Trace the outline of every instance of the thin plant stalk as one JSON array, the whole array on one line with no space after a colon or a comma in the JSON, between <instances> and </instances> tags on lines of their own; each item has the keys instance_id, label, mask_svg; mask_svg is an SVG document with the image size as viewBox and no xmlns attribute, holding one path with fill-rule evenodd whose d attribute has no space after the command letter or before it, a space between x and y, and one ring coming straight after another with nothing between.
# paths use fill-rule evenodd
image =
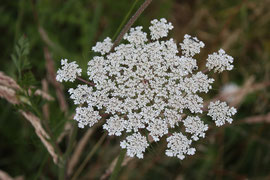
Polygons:
<instances>
[{"instance_id":1,"label":"thin plant stalk","mask_svg":"<svg viewBox=\"0 0 270 180\"><path fill-rule=\"evenodd\" d=\"M37 173L34 178L34 180L36 180L40 179L40 176L44 167L47 162L49 158L49 154L47 152L43 159L38 169Z\"/></svg>"},{"instance_id":2,"label":"thin plant stalk","mask_svg":"<svg viewBox=\"0 0 270 180\"><path fill-rule=\"evenodd\" d=\"M74 141L75 141L78 129L79 128L75 125L73 125L73 128L72 133L70 137L69 143L66 151L63 157L63 160L62 160L60 169L59 174L59 178L60 180L64 180L67 179L67 170L66 172L68 162L69 156L72 150L73 144L74 146Z\"/></svg>"},{"instance_id":3,"label":"thin plant stalk","mask_svg":"<svg viewBox=\"0 0 270 180\"><path fill-rule=\"evenodd\" d=\"M116 40L115 39L119 33L120 31L123 27L126 22L130 16L130 15L134 9L139 0L135 0L135 1L130 9L121 23L116 32L112 38L112 40Z\"/></svg>"},{"instance_id":4,"label":"thin plant stalk","mask_svg":"<svg viewBox=\"0 0 270 180\"><path fill-rule=\"evenodd\" d=\"M116 180L121 169L122 165L124 159L126 154L126 150L124 149L123 148L119 155L118 159L113 171L111 176L110 179L111 180Z\"/></svg>"},{"instance_id":5,"label":"thin plant stalk","mask_svg":"<svg viewBox=\"0 0 270 180\"><path fill-rule=\"evenodd\" d=\"M90 82L80 77L76 77L78 80L83 82L91 86L95 86L95 83Z\"/></svg>"},{"instance_id":6,"label":"thin plant stalk","mask_svg":"<svg viewBox=\"0 0 270 180\"><path fill-rule=\"evenodd\" d=\"M150 4L153 1L151 0L145 0L145 1L139 8L135 13L130 19L119 34L114 42L113 47L112 45L111 51L113 51L115 47L119 44L123 37L128 31L137 19Z\"/></svg>"},{"instance_id":7,"label":"thin plant stalk","mask_svg":"<svg viewBox=\"0 0 270 180\"><path fill-rule=\"evenodd\" d=\"M100 146L104 141L107 135L107 133L104 133L97 143L96 144L92 149L83 162L79 167L75 173L74 174L71 180L76 180L79 176L86 165L95 153Z\"/></svg>"}]
</instances>

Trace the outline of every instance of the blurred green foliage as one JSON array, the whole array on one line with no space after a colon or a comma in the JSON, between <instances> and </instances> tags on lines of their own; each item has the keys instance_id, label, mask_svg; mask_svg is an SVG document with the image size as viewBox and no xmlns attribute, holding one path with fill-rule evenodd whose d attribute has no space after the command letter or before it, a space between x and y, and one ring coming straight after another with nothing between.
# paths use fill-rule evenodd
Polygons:
<instances>
[{"instance_id":1,"label":"blurred green foliage","mask_svg":"<svg viewBox=\"0 0 270 180\"><path fill-rule=\"evenodd\" d=\"M0 11L0 30L1 34L0 43L0 70L12 77L25 89L33 85L37 88L42 89L41 81L47 78L48 69L46 67L45 48L47 48L55 65L55 69L59 68L61 58L76 60L85 71L87 63L93 55L91 48L94 44L108 36L113 37L135 0L131 1L121 0L43 0L1 0ZM151 19L165 17L172 21L175 28L171 35L180 42L186 33L194 35L206 43L206 47L202 53L199 64L203 65L208 54L222 47L235 58L235 71L214 76L217 80L212 95L216 95L222 85L233 82L242 87L252 76L255 80L253 84L269 84L270 78L270 21L269 0L254 1L250 0L205 1L201 0L155 0L134 24L148 27ZM182 161L164 156L165 144L165 139L157 144L153 144L143 160L134 159L122 169L120 179L249 179L270 179L270 140L269 114L268 121L248 124L244 122L245 118L263 116L270 112L270 94L269 87L265 85L245 97L239 107L234 123L228 126L218 129L212 126L206 137L194 145L197 149L197 154ZM60 168L54 164L46 149L40 141L30 123L18 113L18 109L24 109L28 107L15 107L1 98L0 103L0 169L14 176L22 175L27 179L57 179ZM72 85L66 82L65 89L69 110L65 112L61 111L55 87L50 83L48 92L56 99L52 102L43 102L43 100L28 97L34 109L29 109L43 120L42 109L44 104L48 103L49 109L48 128L54 141L63 131L65 122L75 123L69 118L73 113L75 108L69 100L66 91ZM93 156L87 164L79 179L98 179L105 174L111 163L120 151L118 138L107 137L105 141ZM80 164L102 136L103 130L98 126L82 154L79 163ZM70 138L66 137L58 146L65 153L68 147L74 148L74 144L69 145ZM74 143L78 142L88 129L79 130L74 136ZM135 10L142 4L143 0L138 0L135 6Z\"/></svg>"}]
</instances>

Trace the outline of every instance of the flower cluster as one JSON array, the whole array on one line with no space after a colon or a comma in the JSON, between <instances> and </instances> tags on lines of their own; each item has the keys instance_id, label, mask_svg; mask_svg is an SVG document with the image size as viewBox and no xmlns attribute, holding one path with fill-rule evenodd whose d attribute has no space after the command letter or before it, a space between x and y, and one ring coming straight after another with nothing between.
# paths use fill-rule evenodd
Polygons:
<instances>
[{"instance_id":1,"label":"flower cluster","mask_svg":"<svg viewBox=\"0 0 270 180\"><path fill-rule=\"evenodd\" d=\"M167 139L168 144L167 147L170 148L166 150L166 155L170 157L175 156L182 160L185 158L185 154L190 155L194 155L196 150L195 148L190 148L190 146L192 142L192 140L188 140L188 138L180 132L181 133L174 133L169 137Z\"/></svg>"},{"instance_id":2,"label":"flower cluster","mask_svg":"<svg viewBox=\"0 0 270 180\"><path fill-rule=\"evenodd\" d=\"M98 42L93 48L92 46L92 50L95 52L98 52L102 54L103 55L109 52L110 51L113 44L110 38L108 37L102 42Z\"/></svg>"},{"instance_id":3,"label":"flower cluster","mask_svg":"<svg viewBox=\"0 0 270 180\"><path fill-rule=\"evenodd\" d=\"M79 67L76 63L77 62L74 62L68 63L68 60L66 59L62 59L61 61L62 69L59 69L57 72L56 80L60 82L65 81L69 81L74 82L77 76L81 76L82 69L80 68Z\"/></svg>"},{"instance_id":4,"label":"flower cluster","mask_svg":"<svg viewBox=\"0 0 270 180\"><path fill-rule=\"evenodd\" d=\"M215 122L216 126L220 126L224 125L227 120L228 123L232 123L233 119L230 117L233 115L237 112L235 108L233 107L230 108L226 103L227 102L220 102L219 100L215 102L210 102L210 105L208 106L209 110L207 115L209 115Z\"/></svg>"},{"instance_id":5,"label":"flower cluster","mask_svg":"<svg viewBox=\"0 0 270 180\"><path fill-rule=\"evenodd\" d=\"M197 61L194 57L204 47L204 43L196 38L189 35L184 35L184 40L180 45L182 52L180 56L177 44L173 39L163 40L174 27L165 19L151 21L151 26L149 27L151 40L149 40L142 27L131 28L129 32L124 35L125 43L116 46L113 51L111 49L113 45L110 38L106 38L103 42L98 42L91 50L101 53L101 56L95 56L89 61L87 72L90 81L94 83L96 87L90 87L87 85L78 85L76 89L71 88L69 92L75 104L82 105L76 109L76 116L73 118L79 122L79 127L92 126L101 119L101 112L108 114L103 128L108 131L108 134L118 136L129 134L120 144L122 148L127 149L127 154L132 157L143 158L143 154L148 146L149 140L146 138L148 134L154 141L158 141L165 136L167 136L168 148L165 155L174 156L184 160L185 155L191 155L195 153L195 149L191 147L192 141L197 141L200 137L204 137L208 127L199 117L203 112L203 103L202 93L207 93L212 87L213 79L208 77L205 73L198 71ZM212 117L217 126L223 125L225 121L232 122L231 116L235 114L236 110L218 102L210 105L208 115ZM232 57L225 54L224 50L219 50L219 54L215 53L208 57L206 66L211 70L220 72L224 70L232 70ZM62 70L58 70L57 80L74 81L76 75L80 75L81 71L73 62L68 64L65 59ZM182 119L184 111L194 115ZM185 134L177 132L181 126L185 127Z\"/></svg>"},{"instance_id":6,"label":"flower cluster","mask_svg":"<svg viewBox=\"0 0 270 180\"><path fill-rule=\"evenodd\" d=\"M219 73L225 70L231 70L233 69L233 65L231 64L233 61L233 57L227 55L223 49L220 49L217 54L215 51L213 54L209 55L207 60L206 67L210 70L214 69L214 72L219 72Z\"/></svg>"},{"instance_id":7,"label":"flower cluster","mask_svg":"<svg viewBox=\"0 0 270 180\"><path fill-rule=\"evenodd\" d=\"M98 122L98 121L101 117L97 111L93 111L95 110L91 107L79 107L77 108L76 109L76 113L74 117L74 120L78 121L78 127L83 128L88 125L91 127L92 126L96 123Z\"/></svg>"},{"instance_id":8,"label":"flower cluster","mask_svg":"<svg viewBox=\"0 0 270 180\"><path fill-rule=\"evenodd\" d=\"M200 138L197 137L203 137L204 139L205 135L205 131L209 130L208 129L208 125L204 124L203 121L202 122L198 116L192 117L194 116L188 116L184 121L184 125L186 129L187 134L188 133L190 133L192 134L191 138L195 141L196 141Z\"/></svg>"},{"instance_id":9,"label":"flower cluster","mask_svg":"<svg viewBox=\"0 0 270 180\"><path fill-rule=\"evenodd\" d=\"M143 152L145 152L145 150L149 145L145 136L143 136L139 133L135 133L127 137L126 140L122 141L120 144L120 145L124 150L126 147L127 151L127 155L131 157L134 157L135 155L139 158L143 158Z\"/></svg>"}]
</instances>

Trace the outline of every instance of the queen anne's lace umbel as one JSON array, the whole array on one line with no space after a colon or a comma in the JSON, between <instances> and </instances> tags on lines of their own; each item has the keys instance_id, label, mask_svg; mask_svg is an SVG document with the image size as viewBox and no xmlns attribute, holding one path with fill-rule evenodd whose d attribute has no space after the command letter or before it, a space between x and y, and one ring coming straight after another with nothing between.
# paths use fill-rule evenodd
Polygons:
<instances>
[{"instance_id":1,"label":"queen anne's lace umbel","mask_svg":"<svg viewBox=\"0 0 270 180\"><path fill-rule=\"evenodd\" d=\"M183 55L179 55L177 43L172 39L166 40L160 39L168 36L169 30L173 29L172 24L165 19L151 21L150 32L150 41L141 26L130 29L129 33L125 34L124 39L125 43L118 45L111 52L112 43L110 38L106 38L103 42L98 42L91 50L101 53L101 56L95 56L89 61L87 72L90 81L96 84L94 88L87 85L78 85L76 89L71 88L69 92L75 104L82 105L76 109L76 116L73 118L79 122L79 127L92 126L101 118L102 112L108 115L103 126L109 135L120 136L130 134L119 144L122 148L127 149L127 154L132 157L143 158L143 154L149 145L146 136L151 136L154 141L158 141L165 136L167 136L168 148L165 155L171 156L175 156L183 160L186 154L191 155L195 153L195 149L190 147L193 140L197 141L200 137L204 137L208 127L199 117L203 111L203 103L202 93L207 93L212 87L213 79L208 77L208 75L198 70L196 59L193 58L204 47L204 43L196 38L189 35L184 35L184 41L179 45ZM220 72L224 70L231 70L233 58L221 50L217 53L214 53L208 57L206 66L211 70ZM212 117L217 126L223 125L225 121L232 122L231 116L237 111L221 103L210 104L208 115ZM76 75L80 75L81 71L74 62L68 64L64 59L62 69L58 70L57 81L74 81ZM187 116L183 121L182 116L184 112L192 113L194 116ZM184 126L185 132L177 132L180 126Z\"/></svg>"}]
</instances>

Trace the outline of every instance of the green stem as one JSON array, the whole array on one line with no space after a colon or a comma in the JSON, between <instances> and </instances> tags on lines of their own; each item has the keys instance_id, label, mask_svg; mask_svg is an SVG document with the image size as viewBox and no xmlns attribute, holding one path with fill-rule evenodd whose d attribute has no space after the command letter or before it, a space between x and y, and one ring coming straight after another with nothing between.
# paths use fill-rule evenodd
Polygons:
<instances>
[{"instance_id":1,"label":"green stem","mask_svg":"<svg viewBox=\"0 0 270 180\"><path fill-rule=\"evenodd\" d=\"M59 180L63 180L67 179L66 174L66 169L68 162L69 156L72 151L72 148L74 144L74 142L76 138L78 128L74 123L73 125L74 128L73 128L71 136L69 142L67 149L63 157L63 159L60 165L59 178Z\"/></svg>"},{"instance_id":2,"label":"green stem","mask_svg":"<svg viewBox=\"0 0 270 180\"><path fill-rule=\"evenodd\" d=\"M40 179L40 176L45 165L49 158L49 155L46 151L46 154L44 158L41 163L37 173L34 178L34 180Z\"/></svg>"},{"instance_id":3,"label":"green stem","mask_svg":"<svg viewBox=\"0 0 270 180\"><path fill-rule=\"evenodd\" d=\"M150 4L153 1L151 0L145 0L145 1L139 8L135 13L129 20L124 27L120 33L117 37L113 44L112 49L111 47L111 51L113 51L115 47L119 44L123 37L128 31L137 19Z\"/></svg>"},{"instance_id":4,"label":"green stem","mask_svg":"<svg viewBox=\"0 0 270 180\"><path fill-rule=\"evenodd\" d=\"M123 148L118 157L118 158L117 162L115 166L111 176L110 179L111 180L116 180L121 169L123 160L124 160L126 154L126 150L124 149Z\"/></svg>"},{"instance_id":5,"label":"green stem","mask_svg":"<svg viewBox=\"0 0 270 180\"><path fill-rule=\"evenodd\" d=\"M135 1L132 6L129 10L125 17L118 28L112 39L114 41L116 37L119 33L121 29L122 29L124 25L127 21L130 16L130 15L134 9L139 0L135 0Z\"/></svg>"}]
</instances>

